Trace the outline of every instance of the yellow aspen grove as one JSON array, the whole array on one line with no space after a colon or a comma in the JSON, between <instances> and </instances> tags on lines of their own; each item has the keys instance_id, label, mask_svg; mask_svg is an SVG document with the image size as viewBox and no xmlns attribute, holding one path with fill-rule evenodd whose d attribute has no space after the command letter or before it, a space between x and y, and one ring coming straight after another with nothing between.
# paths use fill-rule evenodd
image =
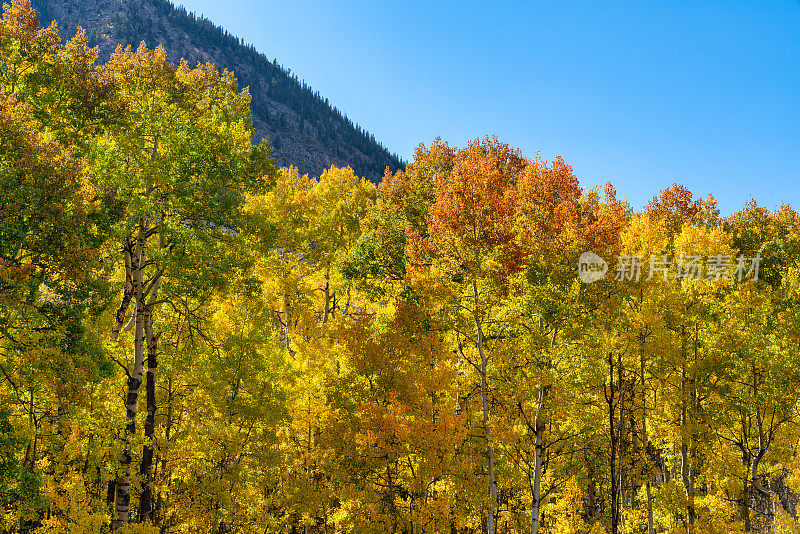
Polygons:
<instances>
[{"instance_id":1,"label":"yellow aspen grove","mask_svg":"<svg viewBox=\"0 0 800 534\"><path fill-rule=\"evenodd\" d=\"M138 7L154 27L124 27L134 14L127 2L93 3L104 26L61 36L57 24L41 27L36 15L59 16L80 9L79 2L9 0L0 19L0 534L771 534L800 532L800 414L800 215L790 205L770 209L753 200L726 215L712 195L678 184L652 191L641 205L610 183L593 187L584 161L527 153L491 135L456 146L437 137L416 147L410 161L373 175L380 144L272 61L232 61L249 87L241 88L233 73L209 62L191 65L156 43L108 47L108 40L183 22L217 45L214 56L198 46L194 57L225 57L242 44L193 13L162 20L163 13L180 13L164 0L148 0ZM282 169L272 160L271 141L281 158Z\"/></svg>"}]
</instances>

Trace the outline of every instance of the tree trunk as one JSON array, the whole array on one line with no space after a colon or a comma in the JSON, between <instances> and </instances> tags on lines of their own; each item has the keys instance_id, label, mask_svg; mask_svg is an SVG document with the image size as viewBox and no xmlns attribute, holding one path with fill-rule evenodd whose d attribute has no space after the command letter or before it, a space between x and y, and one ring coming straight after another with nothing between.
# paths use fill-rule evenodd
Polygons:
<instances>
[{"instance_id":1,"label":"tree trunk","mask_svg":"<svg viewBox=\"0 0 800 534\"><path fill-rule=\"evenodd\" d=\"M587 475L588 480L587 497L587 516L589 520L590 527L594 522L596 518L597 492L597 487L594 472L594 470L587 457L588 470Z\"/></svg>"},{"instance_id":2,"label":"tree trunk","mask_svg":"<svg viewBox=\"0 0 800 534\"><path fill-rule=\"evenodd\" d=\"M326 324L328 322L329 316L331 312L331 304L333 296L330 288L329 273L326 272L325 277L325 285L323 289L324 297L324 308L323 313L322 324Z\"/></svg>"},{"instance_id":3,"label":"tree trunk","mask_svg":"<svg viewBox=\"0 0 800 534\"><path fill-rule=\"evenodd\" d=\"M127 310L134 295L133 279L132 278L135 270L133 266L135 253L135 245L131 240L131 236L129 233L124 240L123 250L123 254L125 269L125 284L123 294L120 305L117 310L115 316L115 324L111 333L111 340L115 342L124 325ZM138 255L136 259L138 264Z\"/></svg>"},{"instance_id":4,"label":"tree trunk","mask_svg":"<svg viewBox=\"0 0 800 534\"><path fill-rule=\"evenodd\" d=\"M153 333L153 308L157 299L161 281L161 271L155 275L145 311L145 331L148 355L147 360L147 369L145 391L146 396L147 414L144 426L144 435L146 439L143 449L140 471L143 486L140 498L139 515L139 522L152 522L153 499L152 488L152 472L154 452L152 441L154 437L156 405L155 386L157 362L157 344L159 335Z\"/></svg>"},{"instance_id":5,"label":"tree trunk","mask_svg":"<svg viewBox=\"0 0 800 534\"><path fill-rule=\"evenodd\" d=\"M617 385L614 384L614 377L615 367L612 353L609 353L607 358L609 369L609 385L605 392L605 397L608 407L608 417L611 447L610 458L611 500L611 520L612 534L618 534L620 513L620 487L618 477L618 467L617 463L621 433L621 425L615 429L615 418L617 406L621 403L621 398L617 400L617 393L621 394L622 370L621 353L617 365ZM620 406L620 416L623 410Z\"/></svg>"},{"instance_id":6,"label":"tree trunk","mask_svg":"<svg viewBox=\"0 0 800 534\"><path fill-rule=\"evenodd\" d=\"M647 430L647 395L645 371L645 362L644 347L642 343L640 350L640 379L642 387L642 445L644 453L644 457L647 458L647 453L649 442ZM650 473L649 465L647 465L647 479L645 488L646 494L647 520L647 534L653 534L653 513L651 487L651 481L652 477ZM645 461L649 464L648 460Z\"/></svg>"},{"instance_id":7,"label":"tree trunk","mask_svg":"<svg viewBox=\"0 0 800 534\"><path fill-rule=\"evenodd\" d=\"M687 534L691 534L691 522L689 504L690 486L688 449L687 424L686 381L686 371L684 366L681 377L681 414L680 418L681 436L680 455L681 453L681 477L687 498L687 505L686 516L684 520Z\"/></svg>"},{"instance_id":8,"label":"tree trunk","mask_svg":"<svg viewBox=\"0 0 800 534\"><path fill-rule=\"evenodd\" d=\"M477 315L478 311L478 297L477 284L473 283L473 287L475 299L475 321L477 337L476 343L481 361L480 370L480 379L482 410L482 418L484 434L487 442L487 457L489 481L489 491L492 499L492 503L487 513L487 534L495 534L496 528L496 510L498 501L497 490L497 484L494 465L494 451L493 444L490 432L489 421L488 391L487 376L488 359L484 347L484 341L481 323Z\"/></svg>"},{"instance_id":9,"label":"tree trunk","mask_svg":"<svg viewBox=\"0 0 800 534\"><path fill-rule=\"evenodd\" d=\"M750 479L749 484L752 489L756 491L755 496L761 497L759 500L763 502L763 497L770 500L770 495L771 491L763 486L758 478L759 465L771 442L771 437L774 430L771 423L768 429L765 429L764 419L766 414L762 415L762 407L757 404L755 409L756 411L756 428L758 435L758 449L755 455L753 455L750 464ZM759 388L762 381L760 371L754 364L752 368L753 382L753 398L757 399L759 395ZM774 519L774 515L770 506L767 510L761 512L765 515L767 523L771 524Z\"/></svg>"},{"instance_id":10,"label":"tree trunk","mask_svg":"<svg viewBox=\"0 0 800 534\"><path fill-rule=\"evenodd\" d=\"M388 463L386 467L388 496L389 512L391 516L392 526L392 534L396 534L398 525L397 524L398 514L395 501L394 483L390 466Z\"/></svg>"},{"instance_id":11,"label":"tree trunk","mask_svg":"<svg viewBox=\"0 0 800 534\"><path fill-rule=\"evenodd\" d=\"M144 322L146 306L143 283L146 243L144 222L140 222L133 256L131 260L131 277L133 288L133 296L135 309L133 317L134 325L134 362L133 369L128 371L127 390L125 407L127 423L125 433L126 446L121 461L121 474L116 482L115 513L114 528L118 528L130 521L130 476L132 457L129 441L130 436L135 434L139 390L142 382L144 355Z\"/></svg>"},{"instance_id":12,"label":"tree trunk","mask_svg":"<svg viewBox=\"0 0 800 534\"><path fill-rule=\"evenodd\" d=\"M680 418L681 438L681 476L684 486L687 499L687 507L684 521L687 534L692 534L694 530L694 500L695 495L692 468L690 461L689 452L692 440L691 435L693 424L689 422L688 415L689 401L686 397L695 394L688 378L685 344L685 327L682 326L681 335L682 335L681 346L683 361L680 386L681 398L681 414Z\"/></svg>"},{"instance_id":13,"label":"tree trunk","mask_svg":"<svg viewBox=\"0 0 800 534\"><path fill-rule=\"evenodd\" d=\"M743 521L745 532L752 532L752 526L750 512L749 486L747 473L746 473L743 480L743 485L740 509Z\"/></svg>"},{"instance_id":14,"label":"tree trunk","mask_svg":"<svg viewBox=\"0 0 800 534\"><path fill-rule=\"evenodd\" d=\"M543 439L543 433L545 428L545 424L542 420L542 414L544 402L547 396L547 388L541 385L538 393L537 410L534 422L534 444L535 448L534 453L534 469L532 499L531 530L531 534L538 534L539 530L539 522L541 506L541 489L542 467Z\"/></svg>"},{"instance_id":15,"label":"tree trunk","mask_svg":"<svg viewBox=\"0 0 800 534\"><path fill-rule=\"evenodd\" d=\"M531 534L538 534L541 506L541 482L543 467L542 457L544 448L543 435L546 425L544 419L544 405L549 393L550 386L546 385L540 385L537 397L537 407L534 422L534 470L532 494ZM552 351L555 345L557 329L553 328L550 340L549 349ZM543 329L543 321L540 320L539 329ZM550 366L552 362L548 359L547 366Z\"/></svg>"}]
</instances>

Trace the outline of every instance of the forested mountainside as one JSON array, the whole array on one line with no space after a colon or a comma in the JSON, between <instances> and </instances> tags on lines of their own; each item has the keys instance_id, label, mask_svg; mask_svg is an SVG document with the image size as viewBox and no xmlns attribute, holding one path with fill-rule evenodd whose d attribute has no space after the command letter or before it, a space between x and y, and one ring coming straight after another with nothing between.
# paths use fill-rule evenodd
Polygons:
<instances>
[{"instance_id":1,"label":"forested mountainside","mask_svg":"<svg viewBox=\"0 0 800 534\"><path fill-rule=\"evenodd\" d=\"M100 60L105 61L118 44L132 44L135 48L143 39L151 48L163 43L171 62L176 64L185 57L193 67L197 62L211 62L221 69L227 68L235 73L241 87L249 86L252 97L251 107L257 139L268 136L275 160L281 166L295 165L301 172L319 176L323 170L333 165L352 167L356 174L375 180L382 176L387 165L393 172L403 165L397 154L392 154L369 133L355 124L317 92L280 65L213 23L165 0L33 0L33 5L43 26L54 20L59 24L62 38L72 37L78 25L85 29L92 45L100 47Z\"/></svg>"}]
</instances>

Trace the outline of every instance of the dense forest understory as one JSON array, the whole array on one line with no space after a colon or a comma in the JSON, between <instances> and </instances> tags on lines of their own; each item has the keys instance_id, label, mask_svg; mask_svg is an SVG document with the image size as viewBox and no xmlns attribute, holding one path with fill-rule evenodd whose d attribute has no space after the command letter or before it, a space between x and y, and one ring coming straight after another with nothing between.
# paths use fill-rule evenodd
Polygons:
<instances>
[{"instance_id":1,"label":"dense forest understory","mask_svg":"<svg viewBox=\"0 0 800 534\"><path fill-rule=\"evenodd\" d=\"M680 184L657 193L645 208L636 212L612 188L583 190L568 164L528 157L488 136L457 149L438 139L418 147L411 164L375 185L346 168L331 167L316 178L274 165L267 142L253 145L250 100L231 74L209 65L170 64L162 48L119 49L102 65L82 31L63 45L55 26L41 29L28 0L13 0L0 25L0 533L397 533L798 533L798 396L800 392L800 216L789 205L772 212L753 202L722 218L712 196L698 197ZM582 271L589 250L594 271Z\"/></svg>"}]
</instances>

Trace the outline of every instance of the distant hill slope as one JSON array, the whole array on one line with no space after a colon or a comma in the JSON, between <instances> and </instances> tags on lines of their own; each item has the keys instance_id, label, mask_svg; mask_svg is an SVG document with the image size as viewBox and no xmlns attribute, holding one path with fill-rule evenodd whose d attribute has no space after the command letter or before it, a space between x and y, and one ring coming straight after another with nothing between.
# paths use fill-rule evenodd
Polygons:
<instances>
[{"instance_id":1,"label":"distant hill slope","mask_svg":"<svg viewBox=\"0 0 800 534\"><path fill-rule=\"evenodd\" d=\"M171 61L176 64L184 57L193 66L198 62L212 61L221 70L225 68L234 71L241 87L248 86L252 97L252 110L257 139L268 136L276 161L283 166L295 165L302 172L317 175L332 164L339 166L350 165L358 175L378 181L387 166L393 171L403 166L403 162L375 140L374 136L357 126L321 96L274 61L269 61L264 55L206 19L199 18L166 0L31 0L42 25L57 21L63 39L71 37L79 25L85 29L93 46L99 46L101 61L107 59L118 43L137 46L143 39L151 48L163 43Z\"/></svg>"}]
</instances>

